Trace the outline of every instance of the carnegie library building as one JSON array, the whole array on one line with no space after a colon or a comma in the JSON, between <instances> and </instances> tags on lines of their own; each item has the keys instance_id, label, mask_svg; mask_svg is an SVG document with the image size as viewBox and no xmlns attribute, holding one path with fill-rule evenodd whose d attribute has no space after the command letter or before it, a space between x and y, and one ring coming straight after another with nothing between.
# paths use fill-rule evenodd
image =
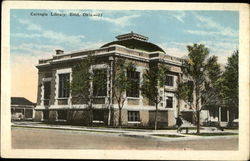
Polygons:
<instances>
[{"instance_id":1,"label":"carnegie library building","mask_svg":"<svg viewBox=\"0 0 250 161\"><path fill-rule=\"evenodd\" d=\"M158 125L164 127L170 127L175 125L178 113L181 113L184 119L193 123L193 110L183 101L176 98L177 79L183 79L182 70L183 59L170 55L157 45L149 42L148 37L131 32L126 34L116 36L116 40L108 43L95 50L89 50L67 53L61 50L57 50L52 56L52 58L39 60L39 64L36 66L38 70L38 82L37 105L35 109L35 121L62 121L66 122L69 120L75 122L84 124L87 114L88 102L83 102L75 101L74 96L72 96L71 91L67 84L73 80L73 67L83 59L90 55L98 57L98 62L92 65L92 69L105 70L106 75L102 82L106 87L93 99L93 122L96 123L108 124L109 120L113 126L118 125L118 103L111 98L112 94L112 80L115 75L114 66L114 60L119 59L124 59L131 62L135 65L136 70L127 74L128 79L134 79L136 83L130 91L126 91L126 99L121 113L122 123L123 126L148 126L152 125L154 121L155 105L151 103L147 98L143 97L140 88L140 83L143 78L143 74L145 70L150 68L150 64L155 63L163 63L169 67L168 73L166 77L165 87L159 89L162 99L158 107ZM207 110L201 111L201 122L203 123L209 120L215 120L219 118L213 118ZM228 120L226 112L224 120Z\"/></svg>"}]
</instances>

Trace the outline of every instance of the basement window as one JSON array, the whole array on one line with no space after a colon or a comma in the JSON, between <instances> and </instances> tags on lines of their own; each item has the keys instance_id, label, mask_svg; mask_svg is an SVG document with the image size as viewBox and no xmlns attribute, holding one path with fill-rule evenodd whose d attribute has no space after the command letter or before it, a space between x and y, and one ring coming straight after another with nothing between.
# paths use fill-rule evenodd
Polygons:
<instances>
[{"instance_id":1,"label":"basement window","mask_svg":"<svg viewBox=\"0 0 250 161\"><path fill-rule=\"evenodd\" d=\"M133 122L139 122L140 120L140 118L139 111L128 111L128 121Z\"/></svg>"}]
</instances>

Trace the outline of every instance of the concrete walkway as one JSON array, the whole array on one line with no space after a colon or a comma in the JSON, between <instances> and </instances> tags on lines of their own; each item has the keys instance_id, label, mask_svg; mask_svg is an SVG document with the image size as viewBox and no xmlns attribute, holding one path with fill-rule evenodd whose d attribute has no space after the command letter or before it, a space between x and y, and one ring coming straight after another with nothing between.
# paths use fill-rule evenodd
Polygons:
<instances>
[{"instance_id":1,"label":"concrete walkway","mask_svg":"<svg viewBox=\"0 0 250 161\"><path fill-rule=\"evenodd\" d=\"M208 139L220 137L238 137L238 135L224 135L208 136L190 135L196 133L196 130L189 130L189 134L188 133L187 135L185 130L181 131L183 132L178 134L176 129L170 130L156 130L140 129L118 128L97 127L75 126L67 125L63 125L47 124L39 122L13 122L11 123L13 127L19 127L34 128L45 129L66 130L78 131L87 132L101 132L109 134L115 134L121 136L130 137L145 138L158 139L171 141L181 140L185 140ZM222 134L221 133L225 134L226 133L231 133L238 134L238 130L226 130L222 131L217 129L213 127L203 127L202 126L201 133L214 133L212 134L218 133Z\"/></svg>"}]
</instances>

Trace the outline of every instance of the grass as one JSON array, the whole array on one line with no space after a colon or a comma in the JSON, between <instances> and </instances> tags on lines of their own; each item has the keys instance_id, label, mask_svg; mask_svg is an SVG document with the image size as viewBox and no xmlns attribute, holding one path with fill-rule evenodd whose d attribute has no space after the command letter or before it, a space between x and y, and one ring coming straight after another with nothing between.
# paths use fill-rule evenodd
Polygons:
<instances>
[{"instance_id":1,"label":"grass","mask_svg":"<svg viewBox=\"0 0 250 161\"><path fill-rule=\"evenodd\" d=\"M152 136L156 136L165 137L169 137L173 138L178 137L186 137L181 135L167 134L152 134Z\"/></svg>"},{"instance_id":2,"label":"grass","mask_svg":"<svg viewBox=\"0 0 250 161\"><path fill-rule=\"evenodd\" d=\"M227 136L234 135L238 135L238 133L225 133L219 132L221 133L205 133L195 134L197 133L189 134L186 135L192 135L205 136Z\"/></svg>"}]
</instances>

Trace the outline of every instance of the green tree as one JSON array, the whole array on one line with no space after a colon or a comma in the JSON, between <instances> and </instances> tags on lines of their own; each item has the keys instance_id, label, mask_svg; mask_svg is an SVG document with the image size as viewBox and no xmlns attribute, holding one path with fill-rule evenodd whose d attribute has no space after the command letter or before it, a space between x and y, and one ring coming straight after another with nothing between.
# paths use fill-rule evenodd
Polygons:
<instances>
[{"instance_id":1,"label":"green tree","mask_svg":"<svg viewBox=\"0 0 250 161\"><path fill-rule=\"evenodd\" d=\"M228 106L235 108L238 108L238 102L239 104L238 98L239 100L238 96L239 92L238 87L239 89L238 83L239 85L238 80L239 75L238 72L238 57L239 53L238 50L236 50L231 57L228 58L228 62L223 76L224 76L224 86L223 90L225 102Z\"/></svg>"},{"instance_id":2,"label":"green tree","mask_svg":"<svg viewBox=\"0 0 250 161\"><path fill-rule=\"evenodd\" d=\"M96 96L100 93L101 89L105 89L106 87L106 83L103 83L103 80L106 80L106 70L96 70L98 71L93 70L92 66L95 64L96 60L94 56L90 55L89 55L79 63L76 64L73 68L71 87L71 89L72 95L76 103L77 102L86 103L88 106L87 111L88 109L88 115L86 115L88 120L88 124L92 126L93 118L93 101L95 97Z\"/></svg>"},{"instance_id":3,"label":"green tree","mask_svg":"<svg viewBox=\"0 0 250 161\"><path fill-rule=\"evenodd\" d=\"M220 96L222 97L223 103L224 105L235 112L238 111L239 97L238 98L239 90L239 85L238 76L239 78L238 69L238 60L239 54L238 50L237 50L233 52L232 56L228 58L226 68L225 66L225 71L222 76L219 82L218 81L218 85L220 88ZM234 119L233 117L232 119ZM231 119L230 121L232 121Z\"/></svg>"},{"instance_id":4,"label":"green tree","mask_svg":"<svg viewBox=\"0 0 250 161\"><path fill-rule=\"evenodd\" d=\"M129 71L135 71L135 67L131 62L127 63L124 59L115 59L114 63L114 67L113 84L113 96L116 101L117 101L119 111L118 120L118 124L120 128L122 125L122 114L121 112L124 105L124 103L127 97L126 95L126 91L130 89L131 89L132 85L133 82L130 81L126 75L126 72Z\"/></svg>"},{"instance_id":5,"label":"green tree","mask_svg":"<svg viewBox=\"0 0 250 161\"><path fill-rule=\"evenodd\" d=\"M209 50L202 44L195 44L191 46L187 46L188 52L188 59L184 59L183 72L184 76L188 79L191 84L187 82L179 82L178 87L177 94L180 98L189 103L190 107L195 111L197 129L197 133L200 133L200 113L202 109L211 105L219 105L220 99L218 93L219 88L217 88L216 84L221 75L220 67L217 61L217 57L213 56L209 57Z\"/></svg>"},{"instance_id":6,"label":"green tree","mask_svg":"<svg viewBox=\"0 0 250 161\"><path fill-rule=\"evenodd\" d=\"M145 71L145 72L143 75L143 79L141 89L142 95L147 98L152 102L155 104L155 109L156 109L155 113L154 124L154 129L157 130L157 126L158 108L158 104L162 101L162 97L160 93L160 88L164 87L165 84L166 74L169 68L161 64L153 64L155 65L151 65L150 69Z\"/></svg>"}]
</instances>

